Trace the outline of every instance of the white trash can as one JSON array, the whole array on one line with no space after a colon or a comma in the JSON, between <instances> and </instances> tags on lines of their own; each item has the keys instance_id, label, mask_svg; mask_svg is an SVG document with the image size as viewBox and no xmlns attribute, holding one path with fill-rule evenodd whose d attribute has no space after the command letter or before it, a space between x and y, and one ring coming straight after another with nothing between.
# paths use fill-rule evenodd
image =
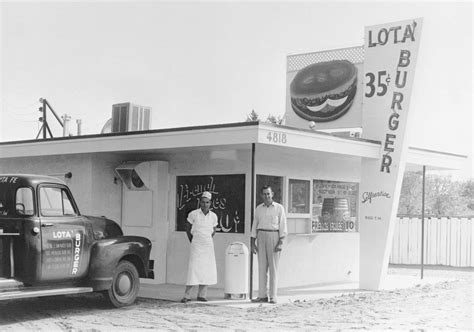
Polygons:
<instances>
[{"instance_id":1,"label":"white trash can","mask_svg":"<svg viewBox=\"0 0 474 332\"><path fill-rule=\"evenodd\" d=\"M248 282L249 284L249 251L246 245L241 242L234 242L228 246L226 250L225 261L225 275L224 298L229 299L246 299L249 291Z\"/></svg>"}]
</instances>

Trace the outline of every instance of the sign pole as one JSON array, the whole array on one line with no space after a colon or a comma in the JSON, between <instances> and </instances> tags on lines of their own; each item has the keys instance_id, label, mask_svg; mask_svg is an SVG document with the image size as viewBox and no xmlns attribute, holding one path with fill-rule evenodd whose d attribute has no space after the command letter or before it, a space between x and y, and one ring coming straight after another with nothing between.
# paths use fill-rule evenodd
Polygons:
<instances>
[{"instance_id":1,"label":"sign pole","mask_svg":"<svg viewBox=\"0 0 474 332\"><path fill-rule=\"evenodd\" d=\"M424 227L425 197L425 183L426 167L427 166L423 165L422 178L422 201L421 222L421 279L423 279L424 265Z\"/></svg>"}]
</instances>

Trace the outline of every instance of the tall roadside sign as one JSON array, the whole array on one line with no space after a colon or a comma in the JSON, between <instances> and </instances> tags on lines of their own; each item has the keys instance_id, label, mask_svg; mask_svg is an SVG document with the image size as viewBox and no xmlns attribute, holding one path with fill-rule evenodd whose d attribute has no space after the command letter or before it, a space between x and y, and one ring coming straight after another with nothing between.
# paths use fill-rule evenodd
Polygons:
<instances>
[{"instance_id":1,"label":"tall roadside sign","mask_svg":"<svg viewBox=\"0 0 474 332\"><path fill-rule=\"evenodd\" d=\"M384 278L386 274L402 180L404 171L404 160L408 146L406 136L409 119L409 107L423 20L419 18L410 20L366 27L365 31L364 90L362 120L362 137L382 141L380 159L363 159L362 164L360 190L360 288L377 290L384 286Z\"/></svg>"}]
</instances>

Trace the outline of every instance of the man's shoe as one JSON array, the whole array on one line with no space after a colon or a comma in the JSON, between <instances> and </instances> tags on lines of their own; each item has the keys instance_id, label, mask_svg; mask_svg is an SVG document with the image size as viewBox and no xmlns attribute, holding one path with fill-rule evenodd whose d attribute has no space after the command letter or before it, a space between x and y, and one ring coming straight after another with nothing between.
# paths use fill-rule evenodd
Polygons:
<instances>
[{"instance_id":1,"label":"man's shoe","mask_svg":"<svg viewBox=\"0 0 474 332\"><path fill-rule=\"evenodd\" d=\"M182 298L180 302L182 303L186 303L192 300L190 299L185 297L183 298Z\"/></svg>"},{"instance_id":2,"label":"man's shoe","mask_svg":"<svg viewBox=\"0 0 474 332\"><path fill-rule=\"evenodd\" d=\"M268 302L268 297L264 297L264 298L257 297L257 298L251 300L251 302L255 303L259 303Z\"/></svg>"},{"instance_id":3,"label":"man's shoe","mask_svg":"<svg viewBox=\"0 0 474 332\"><path fill-rule=\"evenodd\" d=\"M278 301L274 298L271 298L269 301L269 303L274 304L278 303L276 302Z\"/></svg>"},{"instance_id":4,"label":"man's shoe","mask_svg":"<svg viewBox=\"0 0 474 332\"><path fill-rule=\"evenodd\" d=\"M205 302L209 302L208 301L206 298L202 297L197 297L197 301Z\"/></svg>"}]
</instances>

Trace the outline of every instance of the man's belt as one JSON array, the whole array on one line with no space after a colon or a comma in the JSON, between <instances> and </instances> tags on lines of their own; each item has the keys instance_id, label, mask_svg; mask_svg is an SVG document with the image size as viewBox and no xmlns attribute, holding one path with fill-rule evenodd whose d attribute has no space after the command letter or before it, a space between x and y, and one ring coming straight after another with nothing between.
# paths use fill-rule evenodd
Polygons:
<instances>
[{"instance_id":1,"label":"man's belt","mask_svg":"<svg viewBox=\"0 0 474 332\"><path fill-rule=\"evenodd\" d=\"M273 230L261 229L257 229L257 231L273 232L279 232L279 230Z\"/></svg>"}]
</instances>

